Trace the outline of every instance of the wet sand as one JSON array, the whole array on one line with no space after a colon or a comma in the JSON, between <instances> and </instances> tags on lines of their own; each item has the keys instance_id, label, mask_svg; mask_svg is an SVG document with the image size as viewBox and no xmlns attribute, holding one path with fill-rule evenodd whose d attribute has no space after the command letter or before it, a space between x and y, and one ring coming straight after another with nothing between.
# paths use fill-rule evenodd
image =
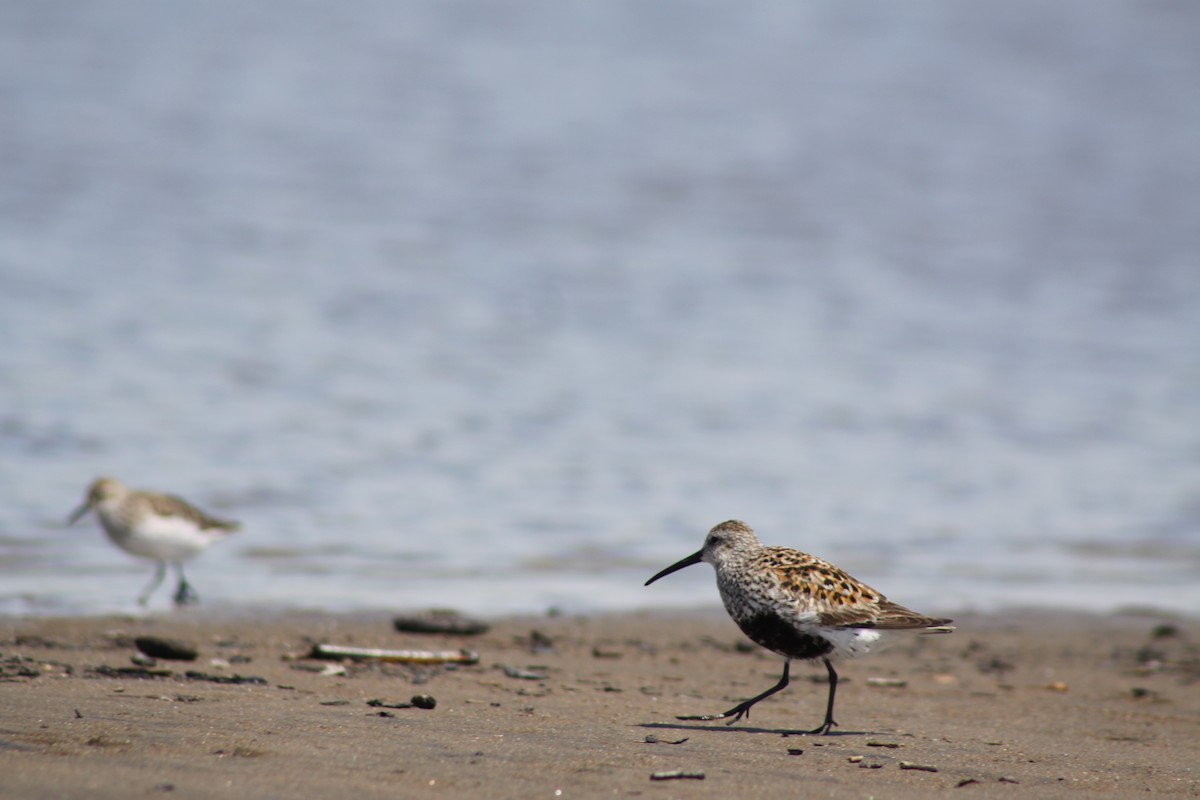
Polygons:
<instances>
[{"instance_id":1,"label":"wet sand","mask_svg":"<svg viewBox=\"0 0 1200 800\"><path fill-rule=\"evenodd\" d=\"M916 637L876 656L842 663L834 735L818 737L795 733L820 723L827 686L820 665L793 664L792 684L735 725L675 720L676 715L719 712L775 683L782 659L749 645L721 611L582 617L515 618L490 621L490 632L474 636L398 633L390 615L226 614L190 610L144 618L0 619L0 798L194 798L555 797L993 797L1200 796L1200 621L1151 613L1101 617L1029 612L1008 616L958 615L953 635ZM474 665L427 666L306 659L314 642L388 648L475 651ZM133 667L134 638L147 635L187 640L200 650L194 663L159 659L148 677L121 676L110 669ZM415 694L434 697L435 709L374 707L367 701L408 702ZM656 780L654 774L678 772L698 776Z\"/></svg>"}]
</instances>

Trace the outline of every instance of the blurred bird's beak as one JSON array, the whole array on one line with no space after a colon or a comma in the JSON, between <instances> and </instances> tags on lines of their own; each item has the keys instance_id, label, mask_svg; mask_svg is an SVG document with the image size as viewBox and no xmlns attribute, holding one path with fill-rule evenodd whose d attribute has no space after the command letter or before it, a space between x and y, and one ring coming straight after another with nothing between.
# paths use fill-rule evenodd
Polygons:
<instances>
[{"instance_id":1,"label":"blurred bird's beak","mask_svg":"<svg viewBox=\"0 0 1200 800\"><path fill-rule=\"evenodd\" d=\"M648 580L644 585L648 585L665 576L689 566L699 563L701 563L703 551L697 551L697 552L666 568L661 571Z\"/></svg>"},{"instance_id":2,"label":"blurred bird's beak","mask_svg":"<svg viewBox=\"0 0 1200 800\"><path fill-rule=\"evenodd\" d=\"M74 524L92 508L90 501L86 501L73 512L68 519L68 525Z\"/></svg>"}]
</instances>

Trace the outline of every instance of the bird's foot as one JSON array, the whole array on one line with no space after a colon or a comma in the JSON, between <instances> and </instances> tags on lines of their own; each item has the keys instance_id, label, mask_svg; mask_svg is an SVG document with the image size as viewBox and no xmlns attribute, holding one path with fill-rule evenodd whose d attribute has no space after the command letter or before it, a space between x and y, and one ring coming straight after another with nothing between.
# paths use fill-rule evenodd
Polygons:
<instances>
[{"instance_id":1,"label":"bird's foot","mask_svg":"<svg viewBox=\"0 0 1200 800\"><path fill-rule=\"evenodd\" d=\"M832 727L837 726L838 723L831 719L827 719L822 725L810 731L804 732L808 735L828 735Z\"/></svg>"},{"instance_id":2,"label":"bird's foot","mask_svg":"<svg viewBox=\"0 0 1200 800\"><path fill-rule=\"evenodd\" d=\"M181 606L194 604L199 601L199 596L188 583L181 583L178 588L174 596L174 601L176 605Z\"/></svg>"},{"instance_id":3,"label":"bird's foot","mask_svg":"<svg viewBox=\"0 0 1200 800\"><path fill-rule=\"evenodd\" d=\"M714 715L691 715L679 716L676 718L680 720L699 721L712 721L723 720L733 716L726 724L731 725L737 722L744 716L748 717L752 703L743 703L725 712Z\"/></svg>"}]
</instances>

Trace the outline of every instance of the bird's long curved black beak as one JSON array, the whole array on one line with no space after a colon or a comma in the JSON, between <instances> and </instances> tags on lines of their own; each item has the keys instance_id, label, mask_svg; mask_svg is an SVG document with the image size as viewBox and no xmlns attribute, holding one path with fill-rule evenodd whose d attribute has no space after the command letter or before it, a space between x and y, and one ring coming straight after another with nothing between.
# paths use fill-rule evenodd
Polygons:
<instances>
[{"instance_id":1,"label":"bird's long curved black beak","mask_svg":"<svg viewBox=\"0 0 1200 800\"><path fill-rule=\"evenodd\" d=\"M697 552L664 569L646 581L644 585L648 585L665 576L684 568L701 562L703 551L697 551Z\"/></svg>"},{"instance_id":2,"label":"bird's long curved black beak","mask_svg":"<svg viewBox=\"0 0 1200 800\"><path fill-rule=\"evenodd\" d=\"M73 512L72 512L68 519L68 525L74 524L92 508L90 501L86 501Z\"/></svg>"}]
</instances>

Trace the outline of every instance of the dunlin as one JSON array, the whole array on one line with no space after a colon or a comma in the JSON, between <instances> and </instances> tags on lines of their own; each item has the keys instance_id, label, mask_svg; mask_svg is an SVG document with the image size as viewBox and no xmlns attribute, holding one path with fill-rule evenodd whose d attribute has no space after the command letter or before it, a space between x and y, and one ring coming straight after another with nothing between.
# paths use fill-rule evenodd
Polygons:
<instances>
[{"instance_id":1,"label":"dunlin","mask_svg":"<svg viewBox=\"0 0 1200 800\"><path fill-rule=\"evenodd\" d=\"M722 714L678 717L691 720L716 720L733 717L727 725L747 716L752 706L788 686L791 659L822 660L828 672L829 690L824 722L810 734L827 734L834 725L833 712L838 677L831 659L865 655L895 632L948 633L954 629L946 626L953 620L924 616L896 604L831 563L791 548L763 546L753 530L744 522L733 520L716 525L709 533L701 550L654 575L646 585L678 570L703 561L714 565L718 588L728 613L750 640L786 658L781 680L763 693L737 705Z\"/></svg>"},{"instance_id":2,"label":"dunlin","mask_svg":"<svg viewBox=\"0 0 1200 800\"><path fill-rule=\"evenodd\" d=\"M174 565L179 581L174 597L175 603L181 605L196 601L197 596L183 574L183 562L201 553L212 544L228 536L240 527L238 523L214 518L178 497L130 489L115 478L102 477L92 483L84 503L70 515L69 524L74 523L90 510L95 510L104 529L111 541L126 552L155 561L157 566L153 580L137 599L144 606L153 592L163 581L168 563Z\"/></svg>"}]
</instances>

